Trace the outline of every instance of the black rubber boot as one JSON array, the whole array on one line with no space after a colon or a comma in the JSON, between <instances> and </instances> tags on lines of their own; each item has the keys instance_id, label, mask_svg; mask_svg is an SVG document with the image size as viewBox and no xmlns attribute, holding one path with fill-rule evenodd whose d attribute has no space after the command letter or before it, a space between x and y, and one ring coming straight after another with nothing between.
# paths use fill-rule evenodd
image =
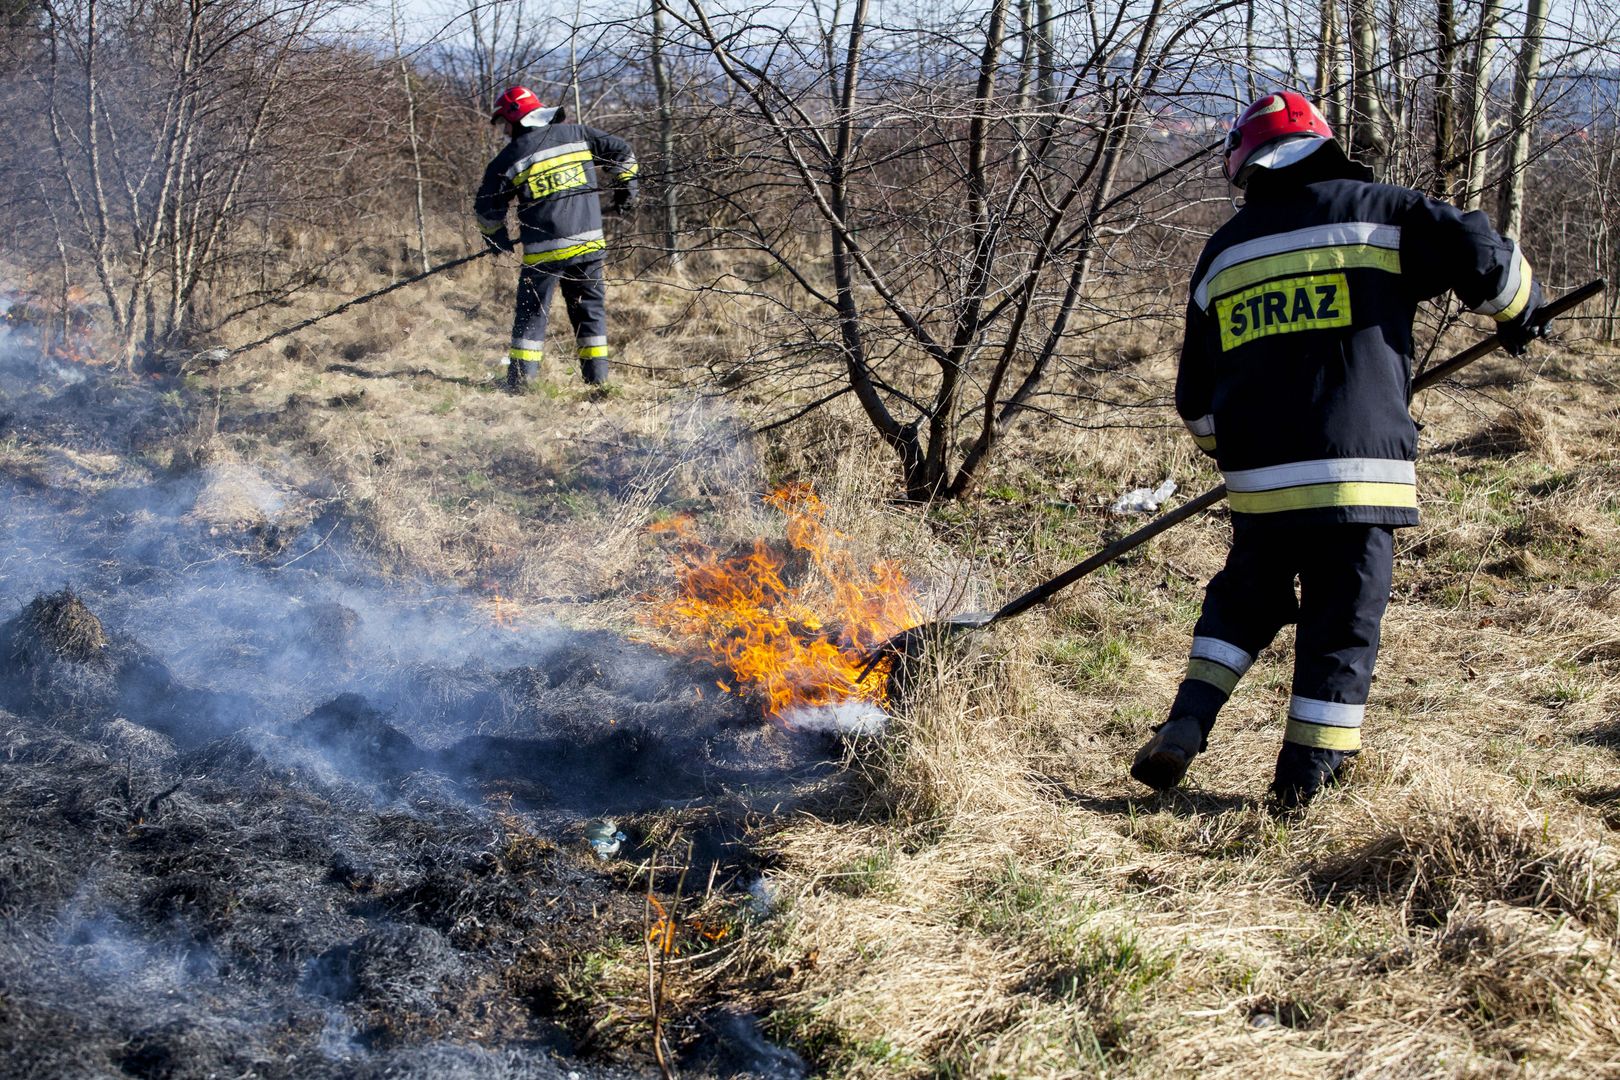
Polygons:
<instances>
[{"instance_id":1,"label":"black rubber boot","mask_svg":"<svg viewBox=\"0 0 1620 1080\"><path fill-rule=\"evenodd\" d=\"M506 388L508 393L521 394L538 378L539 370L539 361L518 361L509 359L507 365L507 383Z\"/></svg>"},{"instance_id":2,"label":"black rubber boot","mask_svg":"<svg viewBox=\"0 0 1620 1080\"><path fill-rule=\"evenodd\" d=\"M1325 788L1340 781L1354 752L1313 748L1285 741L1282 745L1277 762L1274 780L1269 790L1272 808L1276 813L1291 813L1301 810Z\"/></svg>"},{"instance_id":3,"label":"black rubber boot","mask_svg":"<svg viewBox=\"0 0 1620 1080\"><path fill-rule=\"evenodd\" d=\"M1156 728L1152 737L1138 750L1130 770L1131 777L1147 786L1161 792L1169 791L1181 782L1193 758L1205 748L1203 728L1197 720L1189 717L1168 719Z\"/></svg>"},{"instance_id":4,"label":"black rubber boot","mask_svg":"<svg viewBox=\"0 0 1620 1080\"><path fill-rule=\"evenodd\" d=\"M609 375L609 360L603 356L581 359L582 376L585 383L591 386L602 386L607 383Z\"/></svg>"}]
</instances>

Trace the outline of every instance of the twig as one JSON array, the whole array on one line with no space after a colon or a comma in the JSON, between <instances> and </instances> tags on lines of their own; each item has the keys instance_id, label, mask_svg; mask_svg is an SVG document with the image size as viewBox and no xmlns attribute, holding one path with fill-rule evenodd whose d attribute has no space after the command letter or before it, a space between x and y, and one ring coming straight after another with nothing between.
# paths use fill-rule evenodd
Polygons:
<instances>
[{"instance_id":1,"label":"twig","mask_svg":"<svg viewBox=\"0 0 1620 1080\"><path fill-rule=\"evenodd\" d=\"M807 415L811 412L854 390L854 385L848 385L807 405L789 416L763 425L754 429L753 434L760 435L791 423Z\"/></svg>"},{"instance_id":2,"label":"twig","mask_svg":"<svg viewBox=\"0 0 1620 1080\"><path fill-rule=\"evenodd\" d=\"M654 1058L662 1076L667 1080L676 1080L677 1074L669 1057L663 1031L663 1009L667 958L674 945L675 910L678 906L679 888L669 910L665 910L654 895L657 865L656 851L649 862L644 909L643 943L647 966L647 991L650 1010ZM656 908L660 919L654 924L653 913ZM679 880L684 882L685 870Z\"/></svg>"},{"instance_id":3,"label":"twig","mask_svg":"<svg viewBox=\"0 0 1620 1080\"><path fill-rule=\"evenodd\" d=\"M1471 610L1471 592L1475 580L1494 547L1497 540L1502 534L1502 527L1498 526L1493 532L1468 579L1462 596L1460 605L1463 610Z\"/></svg>"}]
</instances>

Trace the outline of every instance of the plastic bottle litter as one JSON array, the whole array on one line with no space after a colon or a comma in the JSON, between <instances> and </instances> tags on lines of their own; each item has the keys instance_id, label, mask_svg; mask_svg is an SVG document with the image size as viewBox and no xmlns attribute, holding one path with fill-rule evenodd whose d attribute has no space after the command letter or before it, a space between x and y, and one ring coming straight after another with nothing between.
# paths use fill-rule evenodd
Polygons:
<instances>
[{"instance_id":1,"label":"plastic bottle litter","mask_svg":"<svg viewBox=\"0 0 1620 1080\"><path fill-rule=\"evenodd\" d=\"M611 819L598 819L587 824L584 831L585 838L598 858L605 861L617 855L623 842L627 839L626 834L618 829L616 822Z\"/></svg>"},{"instance_id":2,"label":"plastic bottle litter","mask_svg":"<svg viewBox=\"0 0 1620 1080\"><path fill-rule=\"evenodd\" d=\"M1121 495L1110 507L1112 513L1154 512L1176 492L1178 486L1173 479L1167 478L1157 489L1135 488Z\"/></svg>"}]
</instances>

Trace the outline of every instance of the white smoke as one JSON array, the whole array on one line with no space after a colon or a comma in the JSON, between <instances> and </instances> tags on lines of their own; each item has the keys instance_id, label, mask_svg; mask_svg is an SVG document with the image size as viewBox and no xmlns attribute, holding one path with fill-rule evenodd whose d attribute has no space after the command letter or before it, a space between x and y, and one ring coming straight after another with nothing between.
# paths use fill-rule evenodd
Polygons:
<instances>
[{"instance_id":1,"label":"white smoke","mask_svg":"<svg viewBox=\"0 0 1620 1080\"><path fill-rule=\"evenodd\" d=\"M880 706L866 700L852 700L828 705L798 707L785 712L782 718L787 725L795 730L840 735L868 736L882 734L891 718Z\"/></svg>"}]
</instances>

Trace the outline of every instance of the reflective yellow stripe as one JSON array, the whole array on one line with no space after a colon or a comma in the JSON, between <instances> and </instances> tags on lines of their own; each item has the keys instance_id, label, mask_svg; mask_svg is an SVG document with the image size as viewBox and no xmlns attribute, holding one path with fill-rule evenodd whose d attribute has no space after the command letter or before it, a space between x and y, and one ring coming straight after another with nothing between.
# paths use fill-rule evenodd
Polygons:
<instances>
[{"instance_id":1,"label":"reflective yellow stripe","mask_svg":"<svg viewBox=\"0 0 1620 1080\"><path fill-rule=\"evenodd\" d=\"M1519 262L1519 288L1507 306L1493 316L1496 321L1501 322L1509 321L1519 316L1523 311L1530 296L1532 281L1532 270L1521 252L1518 256Z\"/></svg>"},{"instance_id":2,"label":"reflective yellow stripe","mask_svg":"<svg viewBox=\"0 0 1620 1080\"><path fill-rule=\"evenodd\" d=\"M513 360L526 361L539 361L543 360L543 352L540 350L534 350L518 348L511 348L509 351L509 358Z\"/></svg>"},{"instance_id":3,"label":"reflective yellow stripe","mask_svg":"<svg viewBox=\"0 0 1620 1080\"><path fill-rule=\"evenodd\" d=\"M493 225L487 225L479 224L478 227L480 232L484 235L489 236L504 231L505 225L504 221Z\"/></svg>"},{"instance_id":4,"label":"reflective yellow stripe","mask_svg":"<svg viewBox=\"0 0 1620 1080\"><path fill-rule=\"evenodd\" d=\"M622 171L617 174L617 179L622 181L631 179L637 176L639 171L639 164L631 164Z\"/></svg>"},{"instance_id":5,"label":"reflective yellow stripe","mask_svg":"<svg viewBox=\"0 0 1620 1080\"><path fill-rule=\"evenodd\" d=\"M1209 283L1208 292L1210 296L1219 296L1277 277L1347 269L1374 269L1398 274L1400 270L1400 253L1396 250L1371 245L1354 244L1312 248L1259 258L1235 265L1219 272Z\"/></svg>"},{"instance_id":6,"label":"reflective yellow stripe","mask_svg":"<svg viewBox=\"0 0 1620 1080\"><path fill-rule=\"evenodd\" d=\"M1185 677L1190 680L1197 680L1213 686L1229 696L1233 693L1239 678L1238 674L1225 666L1206 659L1193 658L1189 661Z\"/></svg>"},{"instance_id":7,"label":"reflective yellow stripe","mask_svg":"<svg viewBox=\"0 0 1620 1080\"><path fill-rule=\"evenodd\" d=\"M526 253L523 257L523 262L528 265L560 261L599 251L605 250L605 239L598 239L567 247L544 252Z\"/></svg>"},{"instance_id":8,"label":"reflective yellow stripe","mask_svg":"<svg viewBox=\"0 0 1620 1080\"><path fill-rule=\"evenodd\" d=\"M1354 506L1417 508L1415 485L1351 481L1298 486L1258 492L1230 492L1227 497L1232 512L1261 514L1294 510Z\"/></svg>"},{"instance_id":9,"label":"reflective yellow stripe","mask_svg":"<svg viewBox=\"0 0 1620 1080\"><path fill-rule=\"evenodd\" d=\"M1343 728L1315 724L1290 718L1287 722L1284 735L1285 741L1313 748L1346 751L1360 750L1361 746L1361 728Z\"/></svg>"},{"instance_id":10,"label":"reflective yellow stripe","mask_svg":"<svg viewBox=\"0 0 1620 1080\"><path fill-rule=\"evenodd\" d=\"M1216 435L1203 436L1194 435L1193 437L1197 446L1204 451L1212 453L1216 451L1217 443Z\"/></svg>"},{"instance_id":11,"label":"reflective yellow stripe","mask_svg":"<svg viewBox=\"0 0 1620 1080\"><path fill-rule=\"evenodd\" d=\"M610 354L610 346L596 346L582 347L578 349L578 358L583 359L608 357Z\"/></svg>"}]
</instances>

